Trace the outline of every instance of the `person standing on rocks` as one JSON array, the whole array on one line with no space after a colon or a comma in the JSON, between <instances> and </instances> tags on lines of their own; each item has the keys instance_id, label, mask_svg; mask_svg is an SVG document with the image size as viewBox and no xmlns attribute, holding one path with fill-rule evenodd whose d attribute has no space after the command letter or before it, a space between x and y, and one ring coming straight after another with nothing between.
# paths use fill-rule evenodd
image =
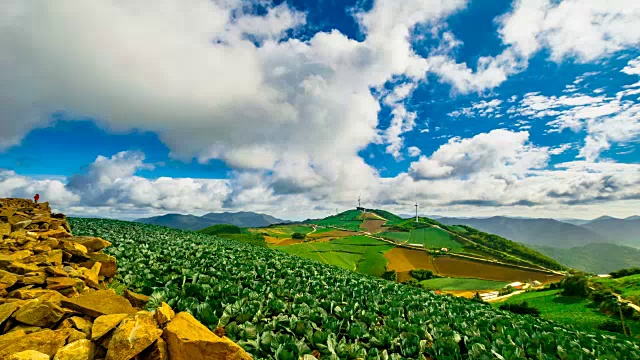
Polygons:
<instances>
[{"instance_id":1,"label":"person standing on rocks","mask_svg":"<svg viewBox=\"0 0 640 360\"><path fill-rule=\"evenodd\" d=\"M40 197L39 194L36 194L34 197L35 203L38 204L38 201Z\"/></svg>"}]
</instances>

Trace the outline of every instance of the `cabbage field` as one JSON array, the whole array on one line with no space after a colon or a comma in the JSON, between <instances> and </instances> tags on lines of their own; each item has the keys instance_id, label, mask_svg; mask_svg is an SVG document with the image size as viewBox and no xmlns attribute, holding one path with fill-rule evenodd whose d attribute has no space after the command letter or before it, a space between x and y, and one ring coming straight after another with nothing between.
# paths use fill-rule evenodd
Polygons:
<instances>
[{"instance_id":1,"label":"cabbage field","mask_svg":"<svg viewBox=\"0 0 640 360\"><path fill-rule=\"evenodd\" d=\"M487 305L449 296L444 296L326 265L273 250L206 235L143 224L101 219L69 219L75 235L100 236L114 243L105 251L118 258L118 273L115 279L131 288L152 296L149 308L164 300L177 310L190 312L210 328L224 327L227 336L237 342L257 359L298 359L309 353L323 359L634 359L640 359L640 342L636 339L599 332L588 333L573 330L550 321L500 311Z\"/></svg>"}]
</instances>

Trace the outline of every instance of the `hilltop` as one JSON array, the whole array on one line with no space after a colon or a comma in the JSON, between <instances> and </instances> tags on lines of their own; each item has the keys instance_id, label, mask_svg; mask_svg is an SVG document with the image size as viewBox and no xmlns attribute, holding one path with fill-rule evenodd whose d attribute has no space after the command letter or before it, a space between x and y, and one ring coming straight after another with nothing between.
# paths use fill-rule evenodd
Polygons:
<instances>
[{"instance_id":1,"label":"hilltop","mask_svg":"<svg viewBox=\"0 0 640 360\"><path fill-rule=\"evenodd\" d=\"M424 288L443 290L456 295L471 297L476 292L491 292L513 282L520 282L536 286L561 280L564 266L549 257L515 242L468 227L449 226L432 219L420 217L418 222L413 219L404 219L390 212L378 209L353 209L321 219L315 219L293 224L280 224L262 228L235 229L227 235L214 228L202 232L253 244L262 241L264 245L283 252L368 275L410 283L418 282Z\"/></svg>"}]
</instances>

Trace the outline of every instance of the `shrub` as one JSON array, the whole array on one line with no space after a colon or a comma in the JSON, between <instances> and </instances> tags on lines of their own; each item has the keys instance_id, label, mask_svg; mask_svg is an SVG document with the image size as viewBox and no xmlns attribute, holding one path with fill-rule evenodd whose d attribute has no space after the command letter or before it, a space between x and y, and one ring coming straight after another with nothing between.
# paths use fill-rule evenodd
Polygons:
<instances>
[{"instance_id":1,"label":"shrub","mask_svg":"<svg viewBox=\"0 0 640 360\"><path fill-rule=\"evenodd\" d=\"M306 235L302 233L296 232L291 235L291 237L292 239L301 240L305 239Z\"/></svg>"},{"instance_id":2,"label":"shrub","mask_svg":"<svg viewBox=\"0 0 640 360\"><path fill-rule=\"evenodd\" d=\"M499 296L503 296L511 293L517 290L513 287L511 286L507 286L499 290Z\"/></svg>"},{"instance_id":3,"label":"shrub","mask_svg":"<svg viewBox=\"0 0 640 360\"><path fill-rule=\"evenodd\" d=\"M588 297L590 290L588 286L588 281L586 277L582 275L572 275L574 276L569 276L562 280L561 285L563 288L562 295L567 296L581 297L584 298Z\"/></svg>"},{"instance_id":4,"label":"shrub","mask_svg":"<svg viewBox=\"0 0 640 360\"><path fill-rule=\"evenodd\" d=\"M502 310L510 311L510 312L518 314L527 314L536 317L540 316L540 310L534 307L532 307L525 301L521 303L504 304L499 307Z\"/></svg>"},{"instance_id":5,"label":"shrub","mask_svg":"<svg viewBox=\"0 0 640 360\"><path fill-rule=\"evenodd\" d=\"M411 276L418 281L427 280L439 277L439 276L433 273L432 271L423 269L415 269L410 271Z\"/></svg>"},{"instance_id":6,"label":"shrub","mask_svg":"<svg viewBox=\"0 0 640 360\"><path fill-rule=\"evenodd\" d=\"M619 333L623 333L623 329L621 321L613 320L608 320L603 323L599 325L598 324L598 329L606 331Z\"/></svg>"},{"instance_id":7,"label":"shrub","mask_svg":"<svg viewBox=\"0 0 640 360\"><path fill-rule=\"evenodd\" d=\"M617 278L634 275L636 274L640 274L640 268L636 267L632 267L634 268L623 269L616 271L610 273L611 277L613 278Z\"/></svg>"},{"instance_id":8,"label":"shrub","mask_svg":"<svg viewBox=\"0 0 640 360\"><path fill-rule=\"evenodd\" d=\"M392 270L393 271L385 271L382 275L381 277L386 280L395 281L393 282L397 281L397 274L396 272Z\"/></svg>"},{"instance_id":9,"label":"shrub","mask_svg":"<svg viewBox=\"0 0 640 360\"><path fill-rule=\"evenodd\" d=\"M485 302L477 291L471 299L471 301L477 302L480 303L485 303Z\"/></svg>"},{"instance_id":10,"label":"shrub","mask_svg":"<svg viewBox=\"0 0 640 360\"><path fill-rule=\"evenodd\" d=\"M242 229L236 225L228 224L217 224L197 231L197 232L210 235L227 234L242 234Z\"/></svg>"}]
</instances>

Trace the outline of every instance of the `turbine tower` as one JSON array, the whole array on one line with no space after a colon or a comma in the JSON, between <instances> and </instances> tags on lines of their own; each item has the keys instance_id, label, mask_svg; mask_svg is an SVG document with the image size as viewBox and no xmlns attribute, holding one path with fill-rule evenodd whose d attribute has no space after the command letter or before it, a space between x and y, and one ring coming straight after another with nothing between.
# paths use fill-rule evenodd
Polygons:
<instances>
[{"instance_id":1,"label":"turbine tower","mask_svg":"<svg viewBox=\"0 0 640 360\"><path fill-rule=\"evenodd\" d=\"M416 212L416 222L419 222L418 217L418 208L417 199L415 204Z\"/></svg>"},{"instance_id":2,"label":"turbine tower","mask_svg":"<svg viewBox=\"0 0 640 360\"><path fill-rule=\"evenodd\" d=\"M361 197L359 194L358 201L358 208L362 207L361 206Z\"/></svg>"}]
</instances>

